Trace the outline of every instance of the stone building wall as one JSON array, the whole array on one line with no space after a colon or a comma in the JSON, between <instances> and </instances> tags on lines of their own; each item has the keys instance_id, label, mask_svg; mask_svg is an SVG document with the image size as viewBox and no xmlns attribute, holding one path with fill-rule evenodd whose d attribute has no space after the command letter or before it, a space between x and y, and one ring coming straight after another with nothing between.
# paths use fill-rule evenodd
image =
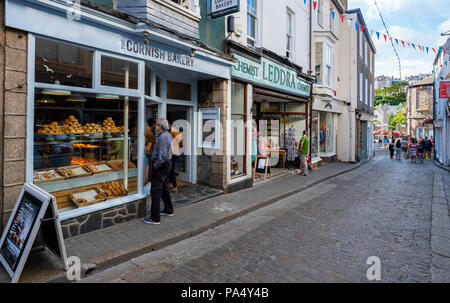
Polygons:
<instances>
[{"instance_id":1,"label":"stone building wall","mask_svg":"<svg viewBox=\"0 0 450 303\"><path fill-rule=\"evenodd\" d=\"M416 133L416 128L422 126L421 124L422 120L428 116L433 117L433 86L425 86L425 89L421 89L421 87L413 87L408 90L407 99L407 106L408 110L407 115L407 134L414 136Z\"/></svg>"},{"instance_id":2,"label":"stone building wall","mask_svg":"<svg viewBox=\"0 0 450 303\"><path fill-rule=\"evenodd\" d=\"M220 154L213 154L213 150L209 149L199 150L197 162L197 176L198 174L197 182L209 186L220 189L225 189L227 182L227 168L226 143L227 133L226 128L228 104L228 80L217 79L209 81L199 81L198 88L198 108L220 108L220 121L222 126L220 131L221 145Z\"/></svg>"},{"instance_id":3,"label":"stone building wall","mask_svg":"<svg viewBox=\"0 0 450 303\"><path fill-rule=\"evenodd\" d=\"M123 205L97 212L71 219L61 222L62 232L65 239L77 236L82 234L101 229L135 219L144 217L147 213L146 200L142 199Z\"/></svg>"},{"instance_id":4,"label":"stone building wall","mask_svg":"<svg viewBox=\"0 0 450 303\"><path fill-rule=\"evenodd\" d=\"M26 129L27 97L27 33L9 28L5 28L4 23L4 4L3 0L0 9L0 101L3 113L0 131L0 150L1 192L0 207L1 205L2 230L7 221L25 180Z\"/></svg>"}]
</instances>

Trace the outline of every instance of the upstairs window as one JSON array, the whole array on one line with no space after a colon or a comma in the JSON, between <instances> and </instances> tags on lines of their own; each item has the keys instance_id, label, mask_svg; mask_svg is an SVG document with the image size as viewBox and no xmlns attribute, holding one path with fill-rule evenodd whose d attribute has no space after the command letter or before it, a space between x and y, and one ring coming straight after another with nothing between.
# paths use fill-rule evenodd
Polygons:
<instances>
[{"instance_id":1,"label":"upstairs window","mask_svg":"<svg viewBox=\"0 0 450 303\"><path fill-rule=\"evenodd\" d=\"M293 29L292 31L293 25L293 14L288 11L287 10L286 19L287 22L286 27L286 37L287 41L286 52L286 57L290 59L293 59Z\"/></svg>"},{"instance_id":2,"label":"upstairs window","mask_svg":"<svg viewBox=\"0 0 450 303\"><path fill-rule=\"evenodd\" d=\"M257 38L256 39L257 31L257 0L247 0L247 43L251 46L256 46L256 42Z\"/></svg>"}]
</instances>

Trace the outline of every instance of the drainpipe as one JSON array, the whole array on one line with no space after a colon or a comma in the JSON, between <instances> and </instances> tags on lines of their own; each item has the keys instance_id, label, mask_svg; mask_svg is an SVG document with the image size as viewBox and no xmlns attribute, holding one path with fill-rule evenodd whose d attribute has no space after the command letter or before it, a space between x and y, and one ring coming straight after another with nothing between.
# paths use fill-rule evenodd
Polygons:
<instances>
[{"instance_id":1,"label":"drainpipe","mask_svg":"<svg viewBox=\"0 0 450 303\"><path fill-rule=\"evenodd\" d=\"M436 118L436 97L435 82L437 81L434 81L433 86L433 119L434 121ZM433 129L434 143L434 150L433 154L434 160L437 160L436 153L436 130L435 125L433 120Z\"/></svg>"},{"instance_id":2,"label":"drainpipe","mask_svg":"<svg viewBox=\"0 0 450 303\"><path fill-rule=\"evenodd\" d=\"M349 154L349 162L352 162L352 158L353 148L352 149L353 140L352 131L353 133L352 122L352 95L352 46L352 27L350 27L350 53L349 51L350 65L350 92L349 96L350 98L350 104L348 108L349 116L349 129L350 135Z\"/></svg>"}]
</instances>

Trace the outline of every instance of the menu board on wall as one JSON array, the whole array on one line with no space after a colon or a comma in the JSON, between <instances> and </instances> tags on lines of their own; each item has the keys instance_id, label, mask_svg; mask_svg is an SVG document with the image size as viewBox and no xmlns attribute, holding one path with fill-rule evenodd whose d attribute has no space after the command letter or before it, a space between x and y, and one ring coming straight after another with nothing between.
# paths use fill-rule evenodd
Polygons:
<instances>
[{"instance_id":1,"label":"menu board on wall","mask_svg":"<svg viewBox=\"0 0 450 303\"><path fill-rule=\"evenodd\" d=\"M43 245L47 247L58 257L62 260L64 269L67 269L67 260L63 238L60 223L57 217L57 210L56 201L53 196L34 185L26 183L23 187L20 193L0 241L0 261L12 279L11 282L18 282L20 276L37 235L40 230L43 240Z\"/></svg>"}]
</instances>

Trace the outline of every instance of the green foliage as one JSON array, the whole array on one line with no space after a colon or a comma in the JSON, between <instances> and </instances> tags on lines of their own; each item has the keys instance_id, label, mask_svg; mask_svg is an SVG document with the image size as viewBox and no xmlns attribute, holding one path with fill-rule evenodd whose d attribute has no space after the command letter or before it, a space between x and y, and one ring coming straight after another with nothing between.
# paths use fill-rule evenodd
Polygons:
<instances>
[{"instance_id":1,"label":"green foliage","mask_svg":"<svg viewBox=\"0 0 450 303\"><path fill-rule=\"evenodd\" d=\"M388 121L389 129L392 130L396 130L397 125L405 125L406 123L406 115L404 110L406 106L402 106L397 112L396 114L392 113L391 112L388 116Z\"/></svg>"},{"instance_id":2,"label":"green foliage","mask_svg":"<svg viewBox=\"0 0 450 303\"><path fill-rule=\"evenodd\" d=\"M382 96L375 96L374 105L377 106L383 104L392 105L390 106L395 106L406 103L406 92L403 92L399 94L393 95L393 93L400 90L401 91L404 87L408 85L408 81L400 81L388 87L381 89L375 90L375 95L378 94ZM386 93L386 96L383 95Z\"/></svg>"}]
</instances>

